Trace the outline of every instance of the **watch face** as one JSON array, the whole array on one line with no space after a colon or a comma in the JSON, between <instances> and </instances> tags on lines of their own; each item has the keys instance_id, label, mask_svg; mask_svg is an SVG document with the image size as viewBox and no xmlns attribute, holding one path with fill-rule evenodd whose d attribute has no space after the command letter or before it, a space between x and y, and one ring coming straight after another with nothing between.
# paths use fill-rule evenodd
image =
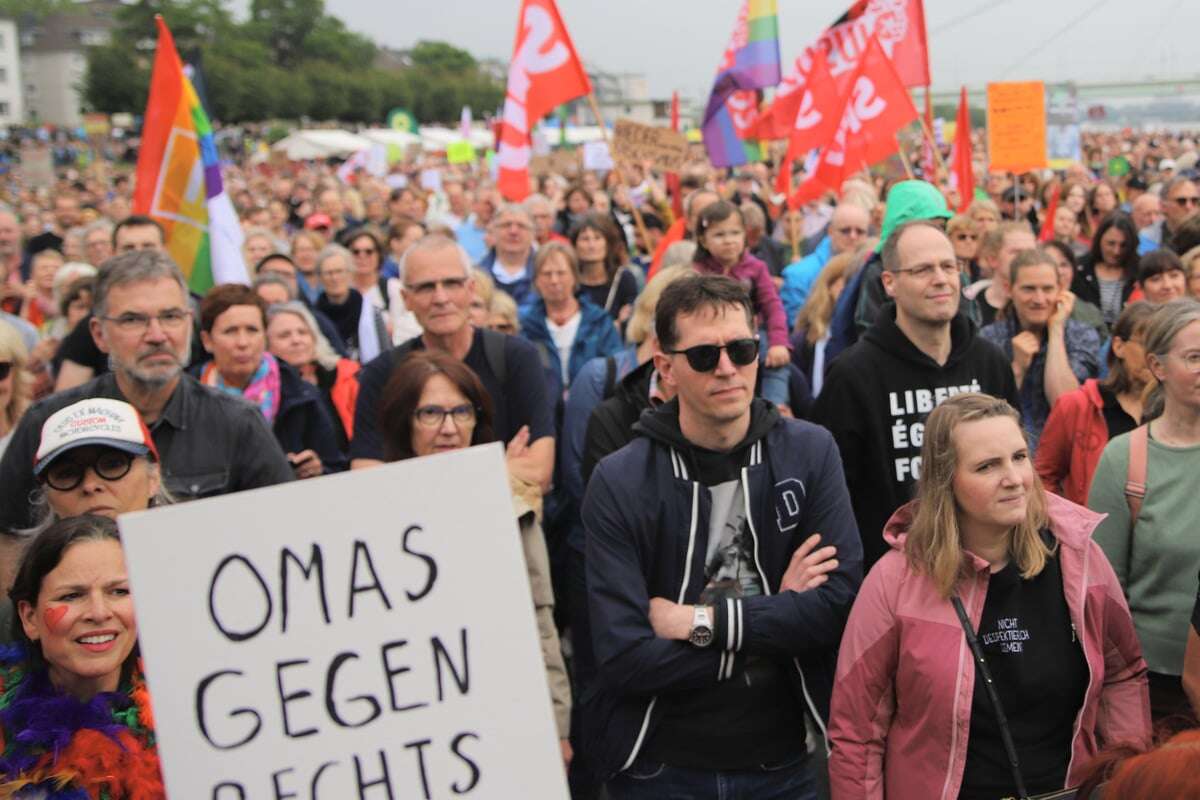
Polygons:
<instances>
[{"instance_id":1,"label":"watch face","mask_svg":"<svg viewBox=\"0 0 1200 800\"><path fill-rule=\"evenodd\" d=\"M692 630L689 640L693 645L700 647L708 646L713 641L713 633L711 628L702 626L698 626Z\"/></svg>"}]
</instances>

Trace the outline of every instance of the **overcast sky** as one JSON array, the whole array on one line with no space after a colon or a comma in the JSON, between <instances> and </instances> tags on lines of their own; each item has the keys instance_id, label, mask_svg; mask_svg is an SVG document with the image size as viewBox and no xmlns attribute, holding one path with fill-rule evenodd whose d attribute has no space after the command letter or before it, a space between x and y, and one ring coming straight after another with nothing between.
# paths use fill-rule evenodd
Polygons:
<instances>
[{"instance_id":1,"label":"overcast sky","mask_svg":"<svg viewBox=\"0 0 1200 800\"><path fill-rule=\"evenodd\" d=\"M925 0L934 89L953 89L962 83L981 87L989 80L1139 80L1149 77L1200 77L1195 41L1200 24L1200 2L1191 0ZM606 71L645 73L654 97L666 97L674 89L695 96L706 95L736 17L739 0L558 0L560 10L583 60ZM482 57L510 58L520 0L326 0L327 10L383 45L407 47L422 39L444 40ZM782 53L785 65L849 5L850 0L778 0Z\"/></svg>"}]
</instances>

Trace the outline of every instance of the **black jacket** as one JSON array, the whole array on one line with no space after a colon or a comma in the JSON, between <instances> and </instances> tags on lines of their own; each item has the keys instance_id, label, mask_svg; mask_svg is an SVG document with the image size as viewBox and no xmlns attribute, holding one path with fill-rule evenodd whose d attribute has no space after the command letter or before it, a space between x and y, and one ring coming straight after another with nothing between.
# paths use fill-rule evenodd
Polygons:
<instances>
[{"instance_id":1,"label":"black jacket","mask_svg":"<svg viewBox=\"0 0 1200 800\"><path fill-rule=\"evenodd\" d=\"M584 448L581 464L582 483L585 488L597 464L606 456L617 451L635 438L633 427L645 409L650 408L649 390L655 367L652 359L630 371L616 386L612 396L600 403L593 411L587 423Z\"/></svg>"},{"instance_id":2,"label":"black jacket","mask_svg":"<svg viewBox=\"0 0 1200 800\"><path fill-rule=\"evenodd\" d=\"M752 655L776 659L789 676L794 702L809 709L821 725L827 716L836 652L845 620L861 579L861 551L836 446L827 432L809 423L781 418L767 401L755 400L751 434L729 454L743 487L756 564L765 594L716 603L715 644L705 649L655 636L647 614L650 597L663 597L685 604L696 604L705 585L704 570L712 495L696 476L696 460L678 428L678 403L673 401L644 414L634 428L638 438L599 463L587 487L582 515L586 529L586 585L599 678L582 697L585 746L607 776L630 767L657 724L657 697L663 693L711 691L725 681L740 681L746 658ZM778 591L792 553L806 537L819 530L825 543L837 547L839 566L821 587L802 593Z\"/></svg>"},{"instance_id":3,"label":"black jacket","mask_svg":"<svg viewBox=\"0 0 1200 800\"><path fill-rule=\"evenodd\" d=\"M1101 308L1101 301L1099 283L1095 273L1094 262L1090 253L1081 258L1077 264L1070 289L1079 298ZM1122 290L1122 306L1126 303L1136 284L1136 276L1131 275L1126 277Z\"/></svg>"},{"instance_id":4,"label":"black jacket","mask_svg":"<svg viewBox=\"0 0 1200 800\"><path fill-rule=\"evenodd\" d=\"M298 453L307 449L313 450L321 458L324 474L343 471L349 466L346 456L339 447L333 420L330 416L319 389L303 380L294 368L279 359L281 386L280 406L273 425L273 431L280 445L286 453Z\"/></svg>"},{"instance_id":5,"label":"black jacket","mask_svg":"<svg viewBox=\"0 0 1200 800\"><path fill-rule=\"evenodd\" d=\"M888 303L863 338L841 354L828 367L823 388L814 405L812 419L830 430L837 442L863 543L864 559L867 570L888 550L881 533L892 512L911 498L912 489L920 472L920 456L925 418L935 405L956 393L978 391L1005 398L1015 408L1021 408L1011 364L995 346L979 337L974 324L961 313L951 322L952 350L945 365L939 365L911 342L895 324L895 303Z\"/></svg>"}]
</instances>

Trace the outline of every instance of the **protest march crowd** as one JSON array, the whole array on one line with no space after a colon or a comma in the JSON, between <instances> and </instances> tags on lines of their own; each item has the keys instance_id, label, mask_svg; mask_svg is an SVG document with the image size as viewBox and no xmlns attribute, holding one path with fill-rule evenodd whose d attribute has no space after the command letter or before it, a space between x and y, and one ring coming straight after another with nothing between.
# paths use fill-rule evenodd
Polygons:
<instances>
[{"instance_id":1,"label":"protest march crowd","mask_svg":"<svg viewBox=\"0 0 1200 800\"><path fill-rule=\"evenodd\" d=\"M1200 796L1200 551L1188 529L1200 503L1200 139L1182 132L1084 132L1080 160L1059 169L995 171L977 154L970 186L941 162L956 154L918 134L814 191L779 192L827 169L820 159L806 173L780 150L738 168L716 167L698 146L677 174L640 161L602 172L574 166L514 170L425 154L394 164L384 177L323 162L222 162L222 181L239 229L241 281L181 262L174 229L144 208L128 165L59 166L51 186L32 183L15 164L0 189L0 574L6 598L0 648L0 797L164 798L118 516L303 479L319 498L322 476L502 442L563 764L574 798L1183 798Z\"/></svg>"}]
</instances>

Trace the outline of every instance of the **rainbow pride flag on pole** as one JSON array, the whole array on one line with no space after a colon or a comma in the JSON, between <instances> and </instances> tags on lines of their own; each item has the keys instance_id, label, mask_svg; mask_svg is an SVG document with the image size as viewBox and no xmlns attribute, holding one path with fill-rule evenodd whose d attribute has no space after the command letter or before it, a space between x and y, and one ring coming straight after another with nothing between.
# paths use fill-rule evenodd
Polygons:
<instances>
[{"instance_id":1,"label":"rainbow pride flag on pole","mask_svg":"<svg viewBox=\"0 0 1200 800\"><path fill-rule=\"evenodd\" d=\"M185 74L171 34L162 16L155 16L159 34L136 172L133 213L148 215L164 226L168 251L183 272L194 292L203 293L217 283L249 283L248 274L241 251L242 231L228 194L224 192L212 128L191 82Z\"/></svg>"},{"instance_id":2,"label":"rainbow pride flag on pole","mask_svg":"<svg viewBox=\"0 0 1200 800\"><path fill-rule=\"evenodd\" d=\"M737 166L761 155L748 155L748 150L755 154L761 153L757 143L748 141L758 115L758 89L779 84L781 77L780 52L778 40L777 0L743 0L733 34L722 59L704 115L703 137L710 159L715 166Z\"/></svg>"}]
</instances>

